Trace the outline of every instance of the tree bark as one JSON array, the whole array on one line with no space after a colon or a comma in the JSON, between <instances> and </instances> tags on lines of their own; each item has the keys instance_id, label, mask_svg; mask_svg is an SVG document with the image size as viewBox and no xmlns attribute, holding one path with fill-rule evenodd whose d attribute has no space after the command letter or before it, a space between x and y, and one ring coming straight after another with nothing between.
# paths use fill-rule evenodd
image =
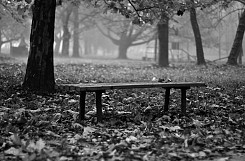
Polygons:
<instances>
[{"instance_id":1,"label":"tree bark","mask_svg":"<svg viewBox=\"0 0 245 161\"><path fill-rule=\"evenodd\" d=\"M30 50L28 59L26 72L23 84L24 88L36 91L43 92L50 92L54 91L54 87L55 83L54 78L53 51L54 35L55 13L56 4L56 0L35 0L34 4L32 24L31 28L30 43Z\"/></svg>"},{"instance_id":2,"label":"tree bark","mask_svg":"<svg viewBox=\"0 0 245 161\"><path fill-rule=\"evenodd\" d=\"M228 58L227 64L232 65L238 65L237 60L239 55L240 49L242 45L243 39L245 28L245 9L239 19L239 23L237 29L235 38Z\"/></svg>"},{"instance_id":3,"label":"tree bark","mask_svg":"<svg viewBox=\"0 0 245 161\"><path fill-rule=\"evenodd\" d=\"M242 65L242 61L243 51L243 46L241 44L238 57L238 64L241 65Z\"/></svg>"},{"instance_id":4,"label":"tree bark","mask_svg":"<svg viewBox=\"0 0 245 161\"><path fill-rule=\"evenodd\" d=\"M164 13L162 13L161 21L157 24L158 33L159 45L159 50L158 61L158 65L161 67L168 67L169 65L169 55L168 51L169 33L169 20L168 16Z\"/></svg>"},{"instance_id":5,"label":"tree bark","mask_svg":"<svg viewBox=\"0 0 245 161\"><path fill-rule=\"evenodd\" d=\"M203 47L202 42L201 35L199 27L197 20L196 13L196 11L194 7L191 7L190 10L190 19L194 35L195 39L196 47L197 63L197 65L205 65L206 63L205 61ZM191 3L194 4L194 0L191 0Z\"/></svg>"},{"instance_id":6,"label":"tree bark","mask_svg":"<svg viewBox=\"0 0 245 161\"><path fill-rule=\"evenodd\" d=\"M62 51L62 56L68 57L69 55L70 40L71 36L69 29L69 19L72 12L72 7L70 3L69 6L67 8L65 16L63 22L63 36Z\"/></svg>"},{"instance_id":7,"label":"tree bark","mask_svg":"<svg viewBox=\"0 0 245 161\"><path fill-rule=\"evenodd\" d=\"M73 26L74 24L73 39L73 55L71 56L76 57L80 57L79 54L79 23L78 10L78 6L74 6L73 9L74 21Z\"/></svg>"}]
</instances>

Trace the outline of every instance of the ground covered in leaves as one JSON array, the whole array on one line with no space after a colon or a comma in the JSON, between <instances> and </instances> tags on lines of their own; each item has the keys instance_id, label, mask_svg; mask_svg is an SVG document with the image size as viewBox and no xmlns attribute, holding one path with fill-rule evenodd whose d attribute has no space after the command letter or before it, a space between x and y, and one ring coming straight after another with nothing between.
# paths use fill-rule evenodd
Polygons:
<instances>
[{"instance_id":1,"label":"ground covered in leaves","mask_svg":"<svg viewBox=\"0 0 245 161\"><path fill-rule=\"evenodd\" d=\"M87 110L85 122L78 122L78 100L79 96L75 93L57 93L46 95L40 95L27 92L21 89L21 83L23 79L26 65L10 58L0 63L0 160L12 160L35 161L48 160L52 161L87 160L115 161L119 160L137 160L141 161L170 160L174 161L183 160L214 160L218 161L239 160L245 160L245 66L236 67L221 65L198 66L192 65L179 65L166 68L160 68L149 63L128 61L82 60L67 63L63 61L56 61L55 70L56 83L116 82L145 82L154 81L160 78L170 79L174 82L185 81L204 81L208 86L204 88L193 88L187 92L188 103L187 116L182 116L180 112L180 95L178 90L171 90L170 112L166 113L161 112L164 102L164 89L141 89L108 91L103 94L103 106L104 122L96 124L95 109L95 97L93 93L88 94L86 100Z\"/></svg>"}]
</instances>

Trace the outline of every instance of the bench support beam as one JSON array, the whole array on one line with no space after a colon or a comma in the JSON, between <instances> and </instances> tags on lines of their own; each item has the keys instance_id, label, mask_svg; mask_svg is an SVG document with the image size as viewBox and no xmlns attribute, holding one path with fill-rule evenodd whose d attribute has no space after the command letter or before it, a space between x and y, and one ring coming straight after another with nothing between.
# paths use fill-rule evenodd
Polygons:
<instances>
[{"instance_id":1,"label":"bench support beam","mask_svg":"<svg viewBox=\"0 0 245 161\"><path fill-rule=\"evenodd\" d=\"M170 97L169 99L170 95L170 88L166 88L165 95L165 99L164 108L164 112L167 112L169 108L169 103Z\"/></svg>"},{"instance_id":2,"label":"bench support beam","mask_svg":"<svg viewBox=\"0 0 245 161\"><path fill-rule=\"evenodd\" d=\"M79 121L86 119L85 118L85 105L86 93L87 92L84 91L80 92L80 101L79 116Z\"/></svg>"},{"instance_id":3,"label":"bench support beam","mask_svg":"<svg viewBox=\"0 0 245 161\"><path fill-rule=\"evenodd\" d=\"M186 90L188 89L184 88L181 88L181 112L184 116L186 113Z\"/></svg>"},{"instance_id":4,"label":"bench support beam","mask_svg":"<svg viewBox=\"0 0 245 161\"><path fill-rule=\"evenodd\" d=\"M104 91L96 91L96 102L97 116L97 120L98 122L102 122L102 116L103 118L102 114L103 116L102 111L102 93L106 92Z\"/></svg>"}]
</instances>

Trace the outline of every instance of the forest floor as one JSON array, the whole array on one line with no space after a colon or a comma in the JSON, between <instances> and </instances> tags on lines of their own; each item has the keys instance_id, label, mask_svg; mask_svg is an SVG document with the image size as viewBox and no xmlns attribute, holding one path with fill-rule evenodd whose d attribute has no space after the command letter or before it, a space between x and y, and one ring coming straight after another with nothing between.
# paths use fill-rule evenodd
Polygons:
<instances>
[{"instance_id":1,"label":"forest floor","mask_svg":"<svg viewBox=\"0 0 245 161\"><path fill-rule=\"evenodd\" d=\"M174 82L187 81L204 81L208 86L204 88L193 88L187 91L188 104L187 116L181 116L180 111L180 94L175 90L171 91L170 111L166 115L162 111L164 100L164 89L140 89L107 91L103 96L104 116L104 121L97 124L95 114L95 97L93 93L89 93L86 99L86 121L78 122L79 95L75 93L57 93L46 95L39 95L22 90L21 85L24 75L26 64L6 57L1 59L0 71L0 160L5 161L9 160L42 161L99 160L103 161L130 160L144 161L167 160L176 161L180 160L225 161L245 160L245 66L236 67L224 65L195 66L194 64L173 66L168 68L160 68L149 63L141 62L114 60L110 61L96 60L83 60L70 62L64 61L55 61L55 73L56 83L115 82L148 82L159 78L170 79Z\"/></svg>"}]
</instances>

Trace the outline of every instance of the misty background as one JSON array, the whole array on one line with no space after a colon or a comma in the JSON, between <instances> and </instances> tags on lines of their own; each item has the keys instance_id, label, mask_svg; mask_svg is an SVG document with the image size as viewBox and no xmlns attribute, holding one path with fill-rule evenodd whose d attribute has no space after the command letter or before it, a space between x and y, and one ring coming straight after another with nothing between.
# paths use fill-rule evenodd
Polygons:
<instances>
[{"instance_id":1,"label":"misty background","mask_svg":"<svg viewBox=\"0 0 245 161\"><path fill-rule=\"evenodd\" d=\"M145 24L141 26L134 25L130 19L127 19L119 14L103 13L97 9L82 5L78 7L68 3L56 8L56 15L54 52L56 58L60 57L64 58L68 57L81 58L113 59L115 58L153 61L157 56L158 48L156 24ZM226 61L226 59L220 59L228 56L234 39L240 14L239 5L235 5L225 10L218 9L201 10L197 9L197 17L202 37L205 59L210 61L218 59ZM196 50L194 37L189 16L189 12L185 12L183 16L174 16L170 19L169 26L169 57L170 63L177 62L186 62L195 61L196 57ZM0 37L1 53L12 55L14 57L23 57L27 59L29 47L29 39L31 24L31 18L26 18L24 22L20 23L15 21L12 17L6 15L1 18Z\"/></svg>"}]
</instances>

